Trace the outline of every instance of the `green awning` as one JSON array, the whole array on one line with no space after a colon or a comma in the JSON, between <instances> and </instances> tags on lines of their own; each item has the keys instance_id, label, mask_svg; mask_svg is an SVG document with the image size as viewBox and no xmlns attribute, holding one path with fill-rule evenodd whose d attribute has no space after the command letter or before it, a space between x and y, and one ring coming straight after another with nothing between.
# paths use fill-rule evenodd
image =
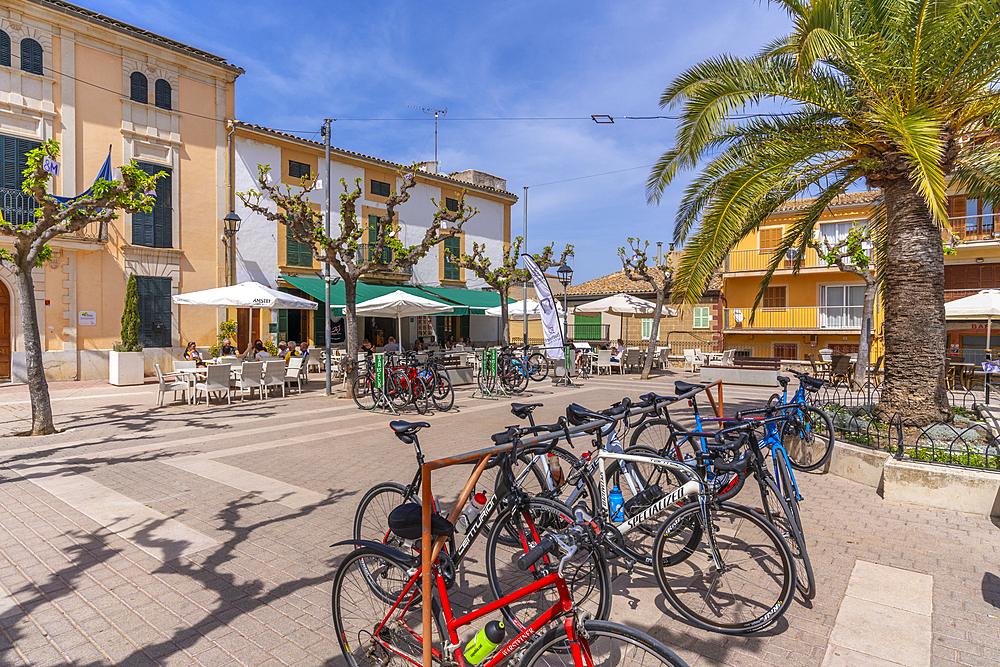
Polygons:
<instances>
[{"instance_id":1,"label":"green awning","mask_svg":"<svg viewBox=\"0 0 1000 667\"><path fill-rule=\"evenodd\" d=\"M396 285L377 285L358 282L356 288L356 303L361 303L398 290L450 306L454 305L450 300L440 298L417 287ZM325 301L325 285L322 278L302 276L280 276L283 280L316 299L321 303ZM336 304L344 304L346 299L343 281L339 281L331 287L331 303ZM467 314L468 309L459 307L451 312L439 313L445 315L458 315ZM334 307L333 314L338 316L343 315L343 308Z\"/></svg>"},{"instance_id":2,"label":"green awning","mask_svg":"<svg viewBox=\"0 0 1000 667\"><path fill-rule=\"evenodd\" d=\"M442 288L420 287L421 290L444 300L465 306L463 314L483 315L485 310L500 305L500 297L497 292L489 291L481 291L453 288ZM508 298L508 303L515 303L514 299ZM456 312L461 309L455 308Z\"/></svg>"}]
</instances>

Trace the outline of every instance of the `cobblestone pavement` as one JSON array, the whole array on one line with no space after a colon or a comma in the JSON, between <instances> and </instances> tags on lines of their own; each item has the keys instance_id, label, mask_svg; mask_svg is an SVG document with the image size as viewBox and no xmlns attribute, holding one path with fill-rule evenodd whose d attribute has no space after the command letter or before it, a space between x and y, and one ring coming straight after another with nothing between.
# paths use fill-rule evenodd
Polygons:
<instances>
[{"instance_id":1,"label":"cobblestone pavement","mask_svg":"<svg viewBox=\"0 0 1000 667\"><path fill-rule=\"evenodd\" d=\"M331 579L345 548L329 546L350 536L356 505L369 486L386 479L407 483L415 467L412 448L390 436L385 415L361 413L349 400L322 397L315 380L302 396L229 405L155 407L155 386L127 388L71 383L53 386L53 401L62 433L44 438L0 437L0 665L202 665L344 665L332 628L330 604ZM804 527L817 576L818 594L809 605L795 601L777 626L752 637L726 637L692 629L669 609L649 572L615 567L613 617L653 633L693 665L824 665L824 655L856 560L933 576L931 665L995 665L1000 663L1000 529L987 518L882 501L876 491L830 475L800 475ZM484 447L489 435L514 422L506 403L473 399L465 388L450 413L430 415L421 441L428 458ZM578 390L539 385L523 399L542 402L539 421L554 420L571 400L599 409L625 395L670 391L672 380L694 377L673 371L644 384L630 376L591 380ZM24 387L1 387L0 434L21 430L31 407ZM478 544L460 572L461 588L477 601L488 595ZM453 468L434 477L435 494L446 500L457 495L464 471ZM726 389L726 408L767 397L762 390ZM876 638L889 627L875 622L870 629Z\"/></svg>"}]
</instances>

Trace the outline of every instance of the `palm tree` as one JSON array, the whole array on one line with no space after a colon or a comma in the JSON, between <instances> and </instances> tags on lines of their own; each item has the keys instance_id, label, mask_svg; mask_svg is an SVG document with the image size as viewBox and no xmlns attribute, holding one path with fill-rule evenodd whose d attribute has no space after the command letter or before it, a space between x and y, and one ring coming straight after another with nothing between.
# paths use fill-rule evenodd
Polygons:
<instances>
[{"instance_id":1,"label":"palm tree","mask_svg":"<svg viewBox=\"0 0 1000 667\"><path fill-rule=\"evenodd\" d=\"M945 334L942 228L947 226L946 195L947 182L991 200L1000 199L1000 156L995 128L1000 124L999 59L995 48L1000 41L1000 2L993 0L772 0L790 15L793 30L752 57L717 56L688 69L662 93L661 107L682 105L675 146L661 157L647 181L647 197L655 203L680 170L702 168L685 191L675 223L675 241L687 243L675 278L677 291L689 300L696 298L727 252L787 200L807 196L814 198L785 233L761 289L790 250L800 263L820 215L836 197L861 185L881 189L881 200L871 220L885 307L884 335L886 380L878 412L883 417L897 413L922 423L950 418L945 385Z\"/></svg>"}]
</instances>

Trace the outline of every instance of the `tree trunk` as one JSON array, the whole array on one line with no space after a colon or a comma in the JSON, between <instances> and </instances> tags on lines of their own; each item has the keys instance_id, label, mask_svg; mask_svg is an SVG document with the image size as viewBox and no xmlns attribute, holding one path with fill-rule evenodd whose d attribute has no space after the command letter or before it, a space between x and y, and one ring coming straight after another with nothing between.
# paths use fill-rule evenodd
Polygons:
<instances>
[{"instance_id":1,"label":"tree trunk","mask_svg":"<svg viewBox=\"0 0 1000 667\"><path fill-rule=\"evenodd\" d=\"M865 278L865 289L862 315L861 320L861 332L859 338L858 362L855 366L854 383L860 387L864 387L866 380L868 365L870 361L870 345L871 339L866 325L869 321L873 330L875 326L874 309L877 288L876 281L872 278Z\"/></svg>"},{"instance_id":2,"label":"tree trunk","mask_svg":"<svg viewBox=\"0 0 1000 667\"><path fill-rule=\"evenodd\" d=\"M57 432L54 426L49 393L43 365L42 350L38 324L33 281L30 268L26 269L20 266L14 265L14 270L17 280L22 329L26 356L26 370L32 410L32 424L30 435L49 435Z\"/></svg>"},{"instance_id":3,"label":"tree trunk","mask_svg":"<svg viewBox=\"0 0 1000 667\"><path fill-rule=\"evenodd\" d=\"M345 317L347 356L348 361L347 372L348 397L353 397L353 389L354 383L357 378L357 358L359 347L356 307L356 288L357 280L353 278L344 278L345 298L345 306L344 313Z\"/></svg>"},{"instance_id":4,"label":"tree trunk","mask_svg":"<svg viewBox=\"0 0 1000 667\"><path fill-rule=\"evenodd\" d=\"M944 272L942 236L923 199L906 177L888 183L884 190L887 218L886 263L884 269L884 308L885 378L877 413L883 421L896 415L923 425L938 421L952 421L946 390L946 328L943 292Z\"/></svg>"},{"instance_id":5,"label":"tree trunk","mask_svg":"<svg viewBox=\"0 0 1000 667\"><path fill-rule=\"evenodd\" d=\"M508 301L509 287L503 287L498 289L500 297L501 311L501 339L500 341L502 345L509 345L510 341L509 328L509 306Z\"/></svg>"},{"instance_id":6,"label":"tree trunk","mask_svg":"<svg viewBox=\"0 0 1000 667\"><path fill-rule=\"evenodd\" d=\"M664 294L664 290L657 290L656 295L656 310L653 316L653 321L650 334L646 357L640 379L645 380L649 379L657 341L658 341L658 330L663 308Z\"/></svg>"}]
</instances>

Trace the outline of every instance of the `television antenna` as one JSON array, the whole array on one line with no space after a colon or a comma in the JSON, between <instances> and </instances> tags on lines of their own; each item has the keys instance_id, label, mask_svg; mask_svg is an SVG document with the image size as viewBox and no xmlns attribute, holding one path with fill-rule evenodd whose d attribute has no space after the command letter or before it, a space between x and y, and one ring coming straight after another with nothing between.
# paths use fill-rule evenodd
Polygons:
<instances>
[{"instance_id":1,"label":"television antenna","mask_svg":"<svg viewBox=\"0 0 1000 667\"><path fill-rule=\"evenodd\" d=\"M440 110L408 105L409 108L417 109L429 114L433 113L435 120L435 136L434 155L435 169L438 165L438 121L439 115L443 116L447 114L447 108L442 109Z\"/></svg>"}]
</instances>

